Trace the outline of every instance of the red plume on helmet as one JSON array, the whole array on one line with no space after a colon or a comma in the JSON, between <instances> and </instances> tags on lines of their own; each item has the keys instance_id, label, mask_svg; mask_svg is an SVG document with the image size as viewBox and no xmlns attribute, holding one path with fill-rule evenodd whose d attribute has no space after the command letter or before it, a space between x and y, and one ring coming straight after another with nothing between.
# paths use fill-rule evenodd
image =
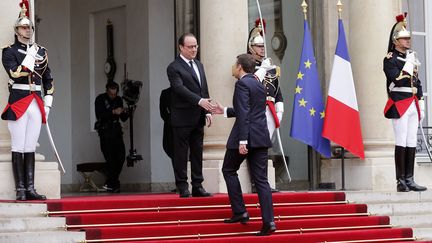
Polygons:
<instances>
[{"instance_id":1,"label":"red plume on helmet","mask_svg":"<svg viewBox=\"0 0 432 243\"><path fill-rule=\"evenodd\" d=\"M404 21L407 15L407 12L402 13L404 14L400 14L396 16L396 22L400 22Z\"/></svg>"},{"instance_id":2,"label":"red plume on helmet","mask_svg":"<svg viewBox=\"0 0 432 243\"><path fill-rule=\"evenodd\" d=\"M29 13L30 13L29 4L28 0L22 0L21 4L20 2L19 5L21 9L23 6L24 5L27 10L25 14L26 14L26 16L30 18Z\"/></svg>"},{"instance_id":3,"label":"red plume on helmet","mask_svg":"<svg viewBox=\"0 0 432 243\"><path fill-rule=\"evenodd\" d=\"M255 27L258 27L261 23L260 18L257 18L255 21ZM266 31L266 23L265 19L262 19L263 27L264 31Z\"/></svg>"}]
</instances>

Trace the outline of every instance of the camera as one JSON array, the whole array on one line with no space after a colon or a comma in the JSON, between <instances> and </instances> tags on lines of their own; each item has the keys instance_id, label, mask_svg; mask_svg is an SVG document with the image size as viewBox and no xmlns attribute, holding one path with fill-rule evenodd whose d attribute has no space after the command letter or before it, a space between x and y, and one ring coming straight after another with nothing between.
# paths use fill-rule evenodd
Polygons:
<instances>
[{"instance_id":1,"label":"camera","mask_svg":"<svg viewBox=\"0 0 432 243\"><path fill-rule=\"evenodd\" d=\"M140 93L143 83L140 81L126 79L121 83L122 88L123 98L129 106L137 105L136 104L139 99Z\"/></svg>"},{"instance_id":2,"label":"camera","mask_svg":"<svg viewBox=\"0 0 432 243\"><path fill-rule=\"evenodd\" d=\"M133 167L135 163L143 159L141 155L139 155L134 147L133 134L133 120L134 112L136 108L136 105L139 99L140 93L143 83L139 81L127 79L127 75L126 74L124 80L121 85L123 95L122 97L126 102L128 106L128 111L130 119L130 147L129 154L126 159L128 167Z\"/></svg>"}]
</instances>

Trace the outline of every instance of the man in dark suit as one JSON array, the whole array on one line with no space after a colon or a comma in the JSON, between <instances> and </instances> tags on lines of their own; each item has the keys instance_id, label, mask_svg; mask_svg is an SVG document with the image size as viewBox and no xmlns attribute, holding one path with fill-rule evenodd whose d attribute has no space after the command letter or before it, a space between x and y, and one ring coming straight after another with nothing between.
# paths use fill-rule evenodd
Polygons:
<instances>
[{"instance_id":1,"label":"man in dark suit","mask_svg":"<svg viewBox=\"0 0 432 243\"><path fill-rule=\"evenodd\" d=\"M227 117L236 117L236 120L229 136L227 143L227 147L222 170L226 183L233 214L231 218L225 219L224 223L233 223L237 222L246 223L249 218L242 195L241 186L239 181L237 172L242 162L247 158L249 162L250 170L254 179L258 194L261 211L263 225L260 232L256 235L268 235L276 230L273 211L271 189L269 184L267 175L268 159L268 148L272 146L267 126L266 115L266 92L261 82L252 74L255 70L255 61L251 54L242 54L237 57L237 61L232 68L233 76L238 79L235 85L233 101L233 108L228 108L224 107L218 103L214 112L218 114L223 114Z\"/></svg>"},{"instance_id":2,"label":"man in dark suit","mask_svg":"<svg viewBox=\"0 0 432 243\"><path fill-rule=\"evenodd\" d=\"M212 196L202 186L203 179L202 166L203 147L204 127L207 121L210 127L212 119L210 113L214 108L210 99L203 65L196 58L198 47L197 40L193 34L189 33L185 33L179 38L178 42L180 53L172 63L167 67L167 73L171 88L171 121L173 140L173 160L176 185L181 197L188 197L191 195L188 189L187 176L187 170L188 152L191 164L191 172L192 196L197 197L203 197Z\"/></svg>"},{"instance_id":3,"label":"man in dark suit","mask_svg":"<svg viewBox=\"0 0 432 243\"><path fill-rule=\"evenodd\" d=\"M169 158L173 159L173 149L172 138L171 117L171 109L170 105L171 92L171 88L168 88L161 91L159 106L160 110L160 115L163 121L164 121L163 134L163 148Z\"/></svg>"}]
</instances>

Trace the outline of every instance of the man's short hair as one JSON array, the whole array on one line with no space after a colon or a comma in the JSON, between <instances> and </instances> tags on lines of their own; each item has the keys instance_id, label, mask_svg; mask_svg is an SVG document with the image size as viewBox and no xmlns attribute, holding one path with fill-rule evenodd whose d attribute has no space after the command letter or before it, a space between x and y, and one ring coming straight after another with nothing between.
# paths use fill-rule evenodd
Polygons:
<instances>
[{"instance_id":1,"label":"man's short hair","mask_svg":"<svg viewBox=\"0 0 432 243\"><path fill-rule=\"evenodd\" d=\"M185 33L183 34L182 34L178 40L178 45L184 46L182 45L184 45L184 41L186 37L192 37L196 39L195 35L191 33Z\"/></svg>"},{"instance_id":2,"label":"man's short hair","mask_svg":"<svg viewBox=\"0 0 432 243\"><path fill-rule=\"evenodd\" d=\"M237 64L239 64L246 73L254 73L255 69L255 65L256 65L254 57L250 54L242 54L237 56Z\"/></svg>"},{"instance_id":3,"label":"man's short hair","mask_svg":"<svg viewBox=\"0 0 432 243\"><path fill-rule=\"evenodd\" d=\"M111 90L116 89L118 92L119 90L119 86L116 82L112 81L108 82L106 85L106 89L113 89Z\"/></svg>"}]
</instances>

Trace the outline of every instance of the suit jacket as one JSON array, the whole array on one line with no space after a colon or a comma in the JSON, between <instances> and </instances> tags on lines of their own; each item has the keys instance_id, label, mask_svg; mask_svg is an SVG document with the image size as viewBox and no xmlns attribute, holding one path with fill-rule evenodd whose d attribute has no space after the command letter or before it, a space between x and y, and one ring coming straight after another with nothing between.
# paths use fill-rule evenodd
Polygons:
<instances>
[{"instance_id":1,"label":"suit jacket","mask_svg":"<svg viewBox=\"0 0 432 243\"><path fill-rule=\"evenodd\" d=\"M266 93L264 87L253 74L247 74L236 82L233 100L233 108L228 108L227 113L228 117L237 117L228 139L227 146L228 149L238 149L240 140L248 140L248 148L254 148L271 147L272 145L269 135L266 118Z\"/></svg>"},{"instance_id":2,"label":"suit jacket","mask_svg":"<svg viewBox=\"0 0 432 243\"><path fill-rule=\"evenodd\" d=\"M209 95L207 83L203 65L198 60L194 60L200 73L201 85L196 74L188 63L187 63L178 55L175 60L168 66L167 73L171 88L171 125L174 127L182 127L205 126L205 120L206 110L199 106L198 103L201 98L209 98Z\"/></svg>"},{"instance_id":3,"label":"suit jacket","mask_svg":"<svg viewBox=\"0 0 432 243\"><path fill-rule=\"evenodd\" d=\"M163 148L167 155L171 158L173 157L173 146L172 139L171 118L171 101L170 103L171 95L171 88L168 88L161 91L159 107L160 109L160 115L164 122L163 135Z\"/></svg>"}]
</instances>

